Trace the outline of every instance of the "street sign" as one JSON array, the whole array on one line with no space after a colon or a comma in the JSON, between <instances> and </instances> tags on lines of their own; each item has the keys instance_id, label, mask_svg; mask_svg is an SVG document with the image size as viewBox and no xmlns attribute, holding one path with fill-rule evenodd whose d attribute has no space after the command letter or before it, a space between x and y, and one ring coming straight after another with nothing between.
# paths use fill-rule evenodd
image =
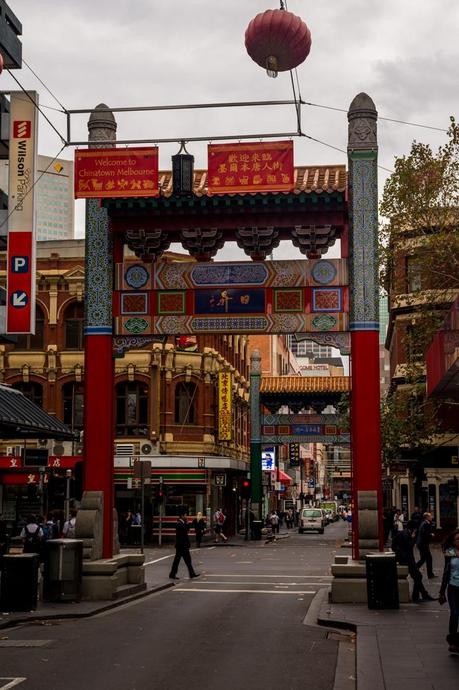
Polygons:
<instances>
[{"instance_id":1,"label":"street sign","mask_svg":"<svg viewBox=\"0 0 459 690\"><path fill-rule=\"evenodd\" d=\"M142 480L146 483L151 483L147 481L150 480L151 482L151 461L142 460L136 459L134 462L134 480Z\"/></svg>"},{"instance_id":2,"label":"street sign","mask_svg":"<svg viewBox=\"0 0 459 690\"><path fill-rule=\"evenodd\" d=\"M308 488L314 488L315 486L315 480L312 478L308 480Z\"/></svg>"},{"instance_id":3,"label":"street sign","mask_svg":"<svg viewBox=\"0 0 459 690\"><path fill-rule=\"evenodd\" d=\"M7 271L7 323L6 328L8 333L35 333L35 184L37 149L37 127L38 119L36 114L38 95L35 91L25 92L12 92L10 96L9 188L8 203L8 248Z\"/></svg>"},{"instance_id":4,"label":"street sign","mask_svg":"<svg viewBox=\"0 0 459 690\"><path fill-rule=\"evenodd\" d=\"M226 485L226 474L215 474L214 476L215 484L216 486L225 487Z\"/></svg>"},{"instance_id":5,"label":"street sign","mask_svg":"<svg viewBox=\"0 0 459 690\"><path fill-rule=\"evenodd\" d=\"M200 457L199 459L198 457L198 468L205 468L205 459L204 457Z\"/></svg>"}]
</instances>

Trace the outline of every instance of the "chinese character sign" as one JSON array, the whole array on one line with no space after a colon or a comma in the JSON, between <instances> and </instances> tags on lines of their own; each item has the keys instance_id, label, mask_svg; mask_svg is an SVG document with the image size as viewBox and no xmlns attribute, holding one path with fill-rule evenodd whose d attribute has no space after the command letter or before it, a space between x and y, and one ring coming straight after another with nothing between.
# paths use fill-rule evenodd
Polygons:
<instances>
[{"instance_id":1,"label":"chinese character sign","mask_svg":"<svg viewBox=\"0 0 459 690\"><path fill-rule=\"evenodd\" d=\"M142 147L123 149L94 149L76 150L75 155L75 198L153 197L159 195L158 168L158 147Z\"/></svg>"},{"instance_id":2,"label":"chinese character sign","mask_svg":"<svg viewBox=\"0 0 459 690\"><path fill-rule=\"evenodd\" d=\"M226 371L221 371L218 375L218 436L221 441L231 440L232 436L232 374Z\"/></svg>"},{"instance_id":3,"label":"chinese character sign","mask_svg":"<svg viewBox=\"0 0 459 690\"><path fill-rule=\"evenodd\" d=\"M286 141L281 142L213 145L208 145L208 195L217 194L266 191L274 192L278 191L287 192L294 190L293 142Z\"/></svg>"}]
</instances>

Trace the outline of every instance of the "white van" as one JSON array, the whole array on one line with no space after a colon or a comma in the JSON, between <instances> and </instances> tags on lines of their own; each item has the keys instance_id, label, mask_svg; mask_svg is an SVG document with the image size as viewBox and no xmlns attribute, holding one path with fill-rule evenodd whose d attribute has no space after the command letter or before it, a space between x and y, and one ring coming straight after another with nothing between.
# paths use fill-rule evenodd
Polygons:
<instances>
[{"instance_id":1,"label":"white van","mask_svg":"<svg viewBox=\"0 0 459 690\"><path fill-rule=\"evenodd\" d=\"M323 535L324 531L325 522L322 510L318 508L303 508L301 511L299 521L299 533L301 534L305 531L317 531Z\"/></svg>"}]
</instances>

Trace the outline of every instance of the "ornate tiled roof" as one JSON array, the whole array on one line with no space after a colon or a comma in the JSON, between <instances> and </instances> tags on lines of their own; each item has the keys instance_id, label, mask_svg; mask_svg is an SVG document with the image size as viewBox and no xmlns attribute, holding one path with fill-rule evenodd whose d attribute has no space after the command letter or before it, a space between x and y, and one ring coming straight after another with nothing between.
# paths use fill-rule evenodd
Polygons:
<instances>
[{"instance_id":1,"label":"ornate tiled roof","mask_svg":"<svg viewBox=\"0 0 459 690\"><path fill-rule=\"evenodd\" d=\"M334 393L344 393L350 391L350 382L349 377L345 376L332 377L318 376L280 376L278 377L262 377L260 391L261 394L278 393L312 393L316 392L321 393L327 392Z\"/></svg>"},{"instance_id":2,"label":"ornate tiled roof","mask_svg":"<svg viewBox=\"0 0 459 690\"><path fill-rule=\"evenodd\" d=\"M310 193L321 193L344 192L346 188L347 180L346 165L335 165L329 166L325 165L323 166L308 166L296 167L294 171L295 194L299 194L303 192ZM207 170L194 170L193 191L196 196L207 196L208 192L207 181ZM159 184L162 196L167 197L172 195L172 171L159 171ZM243 197L247 194L274 194L271 192L248 192L244 194L237 193ZM277 192L277 194L285 194L285 192Z\"/></svg>"}]
</instances>

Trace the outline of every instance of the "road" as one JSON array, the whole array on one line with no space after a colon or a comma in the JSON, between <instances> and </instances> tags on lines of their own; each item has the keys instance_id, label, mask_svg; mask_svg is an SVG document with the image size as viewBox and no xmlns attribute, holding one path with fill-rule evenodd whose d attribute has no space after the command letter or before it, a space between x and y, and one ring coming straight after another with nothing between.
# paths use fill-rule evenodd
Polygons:
<instances>
[{"instance_id":1,"label":"road","mask_svg":"<svg viewBox=\"0 0 459 690\"><path fill-rule=\"evenodd\" d=\"M302 624L309 606L317 591L330 583L329 566L347 528L342 522L327 527L324 535L291 533L289 538L268 545L204 548L192 554L195 567L202 577L190 581L182 564L179 570L180 579L174 587L89 619L24 625L19 628L2 631L0 643L0 678L23 678L17 688L27 690L237 690L241 688L253 690L332 690L339 642L328 638L325 630ZM167 580L170 557L149 565ZM5 685L10 681L0 680L0 688L13 686Z\"/></svg>"}]
</instances>

